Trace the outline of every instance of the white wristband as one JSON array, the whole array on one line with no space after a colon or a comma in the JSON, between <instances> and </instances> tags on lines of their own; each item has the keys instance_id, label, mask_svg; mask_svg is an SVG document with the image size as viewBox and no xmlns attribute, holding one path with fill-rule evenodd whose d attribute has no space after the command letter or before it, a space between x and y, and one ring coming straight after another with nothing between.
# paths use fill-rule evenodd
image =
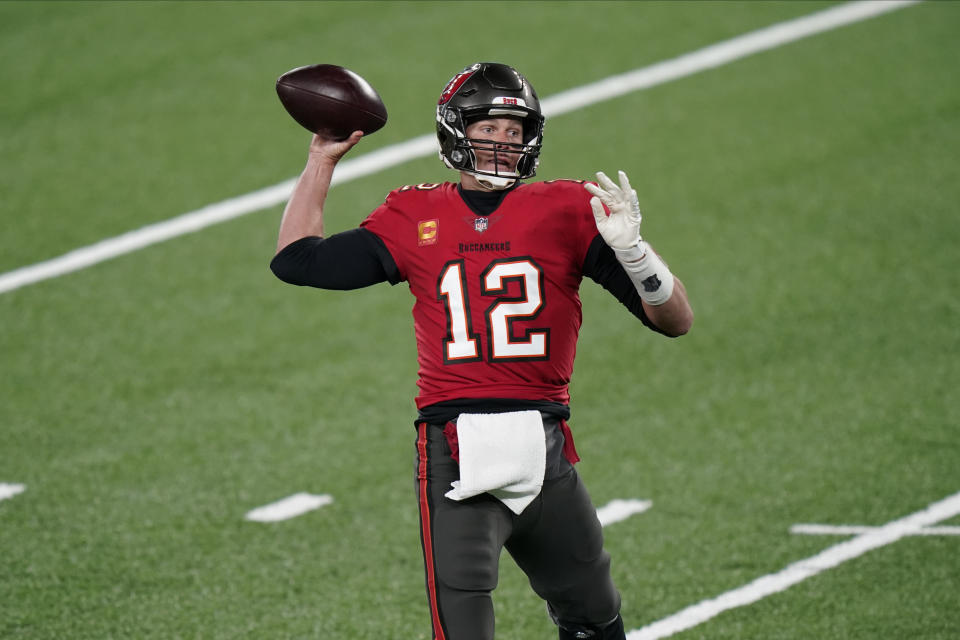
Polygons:
<instances>
[{"instance_id":1,"label":"white wristband","mask_svg":"<svg viewBox=\"0 0 960 640\"><path fill-rule=\"evenodd\" d=\"M635 286L642 300L654 306L664 304L672 295L674 284L674 277L667 266L652 249L648 243L641 239L638 244L628 249L613 249L614 253Z\"/></svg>"}]
</instances>

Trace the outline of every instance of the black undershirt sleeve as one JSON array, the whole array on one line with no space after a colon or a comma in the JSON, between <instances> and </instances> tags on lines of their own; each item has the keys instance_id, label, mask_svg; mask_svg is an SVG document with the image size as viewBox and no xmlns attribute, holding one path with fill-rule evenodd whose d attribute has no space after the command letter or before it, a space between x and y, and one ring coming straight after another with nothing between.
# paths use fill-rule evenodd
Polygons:
<instances>
[{"instance_id":1,"label":"black undershirt sleeve","mask_svg":"<svg viewBox=\"0 0 960 640\"><path fill-rule=\"evenodd\" d=\"M620 264L613 251L598 234L591 243L584 261L583 274L599 284L613 295L635 316L647 327L659 333L664 333L652 323L644 311L641 299L633 283Z\"/></svg>"},{"instance_id":2,"label":"black undershirt sleeve","mask_svg":"<svg viewBox=\"0 0 960 640\"><path fill-rule=\"evenodd\" d=\"M339 290L353 290L386 281L396 285L401 280L398 269L391 255L381 239L375 233L363 228L356 228L323 238L316 236L302 238L288 245L273 258L270 265L272 272L282 281L296 285Z\"/></svg>"}]
</instances>

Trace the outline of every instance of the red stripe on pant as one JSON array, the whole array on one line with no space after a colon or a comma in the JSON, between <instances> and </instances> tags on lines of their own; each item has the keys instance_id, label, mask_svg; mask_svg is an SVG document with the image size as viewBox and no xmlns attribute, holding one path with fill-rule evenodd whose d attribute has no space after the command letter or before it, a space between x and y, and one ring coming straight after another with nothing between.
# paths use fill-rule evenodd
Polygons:
<instances>
[{"instance_id":1,"label":"red stripe on pant","mask_svg":"<svg viewBox=\"0 0 960 640\"><path fill-rule=\"evenodd\" d=\"M421 530L428 596L434 637L438 640L445 640L446 638L441 622L438 603L434 562L428 476L428 452L427 433L428 425L421 422L418 426L418 436L417 445L419 460L417 477Z\"/></svg>"}]
</instances>

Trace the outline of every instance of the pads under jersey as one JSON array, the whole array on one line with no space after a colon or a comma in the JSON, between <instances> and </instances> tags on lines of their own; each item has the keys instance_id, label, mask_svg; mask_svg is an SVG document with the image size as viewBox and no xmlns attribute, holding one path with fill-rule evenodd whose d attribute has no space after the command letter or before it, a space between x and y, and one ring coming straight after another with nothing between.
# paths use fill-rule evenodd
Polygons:
<instances>
[{"instance_id":1,"label":"pads under jersey","mask_svg":"<svg viewBox=\"0 0 960 640\"><path fill-rule=\"evenodd\" d=\"M416 299L413 310L419 369L417 408L444 401L466 398L508 398L569 403L569 387L582 315L578 291L587 250L597 233L588 195L580 181L562 180L519 185L509 192L490 216L479 216L465 203L454 183L412 185L393 191L361 225L381 238Z\"/></svg>"}]
</instances>

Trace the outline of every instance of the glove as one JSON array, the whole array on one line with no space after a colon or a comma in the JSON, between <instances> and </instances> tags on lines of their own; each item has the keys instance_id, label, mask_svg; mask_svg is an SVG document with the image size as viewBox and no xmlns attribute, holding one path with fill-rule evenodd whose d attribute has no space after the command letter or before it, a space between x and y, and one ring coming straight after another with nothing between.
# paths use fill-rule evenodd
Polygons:
<instances>
[{"instance_id":1,"label":"glove","mask_svg":"<svg viewBox=\"0 0 960 640\"><path fill-rule=\"evenodd\" d=\"M598 186L588 183L583 186L592 196L590 203L598 230L604 240L612 249L642 299L650 305L662 305L671 297L674 285L674 277L667 266L640 236L640 225L642 218L636 191L632 189L625 173L619 170L619 187L602 172L597 172ZM604 211L603 204L610 210L609 217Z\"/></svg>"},{"instance_id":2,"label":"glove","mask_svg":"<svg viewBox=\"0 0 960 640\"><path fill-rule=\"evenodd\" d=\"M596 172L599 186L589 183L584 183L584 188L594 196L590 201L591 206L599 233L611 248L622 251L635 249L641 241L640 226L642 218L636 191L631 188L627 175L623 171L619 171L620 186L618 186L602 172ZM609 217L602 205L606 205L610 212Z\"/></svg>"}]
</instances>

